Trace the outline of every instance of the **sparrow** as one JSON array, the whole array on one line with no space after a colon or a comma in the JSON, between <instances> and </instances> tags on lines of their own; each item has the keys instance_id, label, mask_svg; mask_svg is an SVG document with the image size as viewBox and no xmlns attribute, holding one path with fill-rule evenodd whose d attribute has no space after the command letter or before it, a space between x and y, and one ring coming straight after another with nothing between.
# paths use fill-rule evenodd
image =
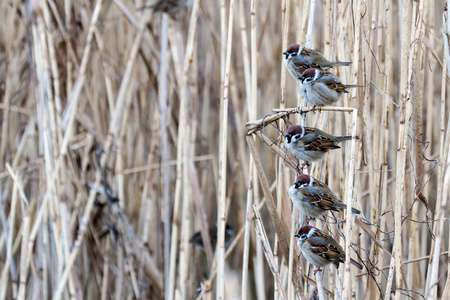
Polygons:
<instances>
[{"instance_id":1,"label":"sparrow","mask_svg":"<svg viewBox=\"0 0 450 300\"><path fill-rule=\"evenodd\" d=\"M331 62L324 58L322 54L317 51L305 47L298 44L290 44L284 53L282 54L285 55L284 63L289 72L294 79L297 79L306 69L310 68L327 69L336 66L349 66L352 62Z\"/></svg>"},{"instance_id":2,"label":"sparrow","mask_svg":"<svg viewBox=\"0 0 450 300\"><path fill-rule=\"evenodd\" d=\"M314 275L322 269L320 268L333 263L338 268L340 263L345 263L345 252L335 239L326 233L312 226L302 226L294 237L298 237L298 241L297 244L306 260L318 268L314 271ZM351 263L358 268L362 270L363 266L351 258Z\"/></svg>"},{"instance_id":3,"label":"sparrow","mask_svg":"<svg viewBox=\"0 0 450 300\"><path fill-rule=\"evenodd\" d=\"M337 198L326 184L306 174L300 174L297 178L295 183L289 188L288 193L295 207L305 215L311 218L319 218L328 211L341 211L347 208L347 205ZM362 213L358 210L352 207L352 213L357 214Z\"/></svg>"},{"instance_id":4,"label":"sparrow","mask_svg":"<svg viewBox=\"0 0 450 300\"><path fill-rule=\"evenodd\" d=\"M154 12L164 12L170 15L171 16L173 16L188 5L189 0L159 0L154 4L149 7L152 8Z\"/></svg>"},{"instance_id":5,"label":"sparrow","mask_svg":"<svg viewBox=\"0 0 450 300\"><path fill-rule=\"evenodd\" d=\"M339 143L353 138L350 136L343 136L337 137L322 131L316 128L309 127L305 127L298 125L291 125L288 129L285 135L285 147L293 153L296 158L309 162L315 161L323 159L325 155L329 150L338 149L340 148Z\"/></svg>"},{"instance_id":6,"label":"sparrow","mask_svg":"<svg viewBox=\"0 0 450 300\"><path fill-rule=\"evenodd\" d=\"M190 239L189 242L197 246L204 251L205 251L204 245L203 242L200 231L194 233ZM215 249L217 242L217 224L209 227L208 232L212 248ZM226 223L225 232L225 247L229 246L234 236L234 233L232 227L227 224Z\"/></svg>"},{"instance_id":7,"label":"sparrow","mask_svg":"<svg viewBox=\"0 0 450 300\"><path fill-rule=\"evenodd\" d=\"M303 98L315 106L331 105L338 101L343 93L349 93L349 88L358 87L363 87L358 85L344 85L338 76L330 72L318 69L310 68L302 73L298 78L300 80L299 91Z\"/></svg>"}]
</instances>

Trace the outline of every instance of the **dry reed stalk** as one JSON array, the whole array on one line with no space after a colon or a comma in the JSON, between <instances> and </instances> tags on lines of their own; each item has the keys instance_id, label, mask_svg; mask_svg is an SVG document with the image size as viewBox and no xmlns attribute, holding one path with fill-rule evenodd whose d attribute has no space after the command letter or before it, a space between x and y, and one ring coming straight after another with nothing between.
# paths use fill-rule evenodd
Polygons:
<instances>
[{"instance_id":1,"label":"dry reed stalk","mask_svg":"<svg viewBox=\"0 0 450 300\"><path fill-rule=\"evenodd\" d=\"M296 298L296 294L293 288L294 287L292 279L293 275L292 277L293 272L290 270L294 270L298 267L294 265L294 258L296 255L296 245L295 234L297 230L298 226L297 221L299 217L298 211L296 209L292 209L291 217L290 238L289 244L290 246L289 258L288 267L286 271L287 273L288 278L287 283L287 287L289 288L288 299L294 299ZM298 263L301 264L301 260L298 260Z\"/></svg>"},{"instance_id":2,"label":"dry reed stalk","mask_svg":"<svg viewBox=\"0 0 450 300\"><path fill-rule=\"evenodd\" d=\"M28 261L32 257L28 257L26 244L27 245L28 241L30 225L30 218L26 215L23 220L22 233L22 242L21 253L20 276L20 284L18 292L18 297L16 298L20 300L25 299L25 294L27 279L27 267Z\"/></svg>"},{"instance_id":3,"label":"dry reed stalk","mask_svg":"<svg viewBox=\"0 0 450 300\"><path fill-rule=\"evenodd\" d=\"M445 138L444 140L445 132L445 123L446 103L445 99L446 87L446 78L445 69L449 67L447 65L448 61L444 59L443 65L443 69L441 81L440 107L439 130L440 128L439 143L439 157L438 161L444 166L444 157L445 153L444 148ZM433 266L433 259L437 259L434 256L430 255L430 260L429 260L426 284L425 295L433 294L433 298L438 296L436 292L430 291L431 288L435 289L434 284L431 280L435 280L437 275L432 273L437 271ZM436 206L434 216L439 215L441 206L442 196L444 177L444 170L442 166L438 168L437 189L436 202ZM431 244L431 248L430 253L434 253L436 240L432 238ZM438 224L434 222L433 229L433 236L436 236L436 232Z\"/></svg>"},{"instance_id":4,"label":"dry reed stalk","mask_svg":"<svg viewBox=\"0 0 450 300\"><path fill-rule=\"evenodd\" d=\"M133 167L122 170L124 175L129 175L134 173L145 172L149 170L152 170L159 169L163 168L163 164L159 163L148 163L148 164L136 167ZM192 161L195 162L201 162L214 159L214 156L210 154L206 154L208 155L201 155L193 157L192 156ZM169 160L168 162L168 166L170 167L172 166L176 166L177 162L176 160ZM2 175L0 172L0 179Z\"/></svg>"},{"instance_id":5,"label":"dry reed stalk","mask_svg":"<svg viewBox=\"0 0 450 300\"><path fill-rule=\"evenodd\" d=\"M244 225L236 236L233 241L229 246L225 254L225 260L228 260L227 259L231 253L236 247L242 236L245 232L245 225ZM216 266L214 265L210 268L211 270L210 275L208 279L204 282L212 282L216 277L217 273ZM208 291L202 289L202 290L196 299L199 300L203 297L204 297L204 293ZM257 204L257 209L260 211L263 206L262 204L265 202L261 201L261 202L258 206ZM275 182L274 182L271 187L271 191L273 191L275 187ZM252 214L249 219L250 223L254 218L254 215Z\"/></svg>"},{"instance_id":6,"label":"dry reed stalk","mask_svg":"<svg viewBox=\"0 0 450 300\"><path fill-rule=\"evenodd\" d=\"M276 267L276 263L275 263L273 254L269 243L267 237L259 212L255 204L253 204L252 207L255 214L255 224L256 222L255 230L260 242L266 258L267 262L269 265L271 270L274 277L275 282L278 288L278 291L283 299L286 300L286 295L282 285L280 275Z\"/></svg>"},{"instance_id":7,"label":"dry reed stalk","mask_svg":"<svg viewBox=\"0 0 450 300\"><path fill-rule=\"evenodd\" d=\"M423 110L422 112L423 92L424 88L423 84L425 54L421 49L421 42L423 34L421 32L414 50L418 53L413 66L416 71L416 78L414 86L414 92L415 98L414 105L415 109L414 144L414 156L415 176L414 197L413 199L423 198L424 177L423 154L423 146L422 142L423 138L422 119ZM419 227L417 223L412 223L410 227L411 232L410 235L409 244L414 246L409 248L408 255L408 259L419 256L420 247L419 238ZM407 286L421 288L421 280L414 280L420 277L421 270L418 265L409 266L406 280ZM415 35L418 35L417 31L419 30L423 31L426 27L424 22L425 14L422 2L420 4L419 10L416 22L417 29ZM416 204L412 203L409 205L414 205L412 209L412 219L417 220L419 219L419 203Z\"/></svg>"},{"instance_id":8,"label":"dry reed stalk","mask_svg":"<svg viewBox=\"0 0 450 300\"><path fill-rule=\"evenodd\" d=\"M281 3L282 36L281 49L286 49L288 45L289 22L290 20L291 0L282 0ZM283 200L283 192L281 188L282 187L285 187L283 180L286 176L285 168L283 168L282 160L278 158L277 163L277 169L278 167L277 175L278 185L280 188L277 189L277 205L278 213L281 217L281 212ZM287 71L284 66L284 64L281 64L280 89L281 89L280 108L285 108L286 104L286 75ZM278 237L279 236L275 235L274 248L275 266L276 270L280 270L280 267L278 263L279 252ZM288 271L292 269L288 269L286 273L288 277L288 291L291 291L292 281L291 272ZM275 283L275 287L274 299L278 299L283 295L279 293L278 289ZM292 266L292 253L289 256L289 266L293 267ZM281 131L284 132L284 127L282 124ZM290 252L292 252L292 245L290 246ZM292 294L288 292L288 297L292 297L289 295ZM283 274L281 271L281 277Z\"/></svg>"},{"instance_id":9,"label":"dry reed stalk","mask_svg":"<svg viewBox=\"0 0 450 300\"><path fill-rule=\"evenodd\" d=\"M289 246L287 241L286 232L277 213L275 203L270 193L270 189L262 167L262 165L252 137L247 136L247 140L255 165L258 175L264 194L266 198L266 202L273 225L278 236L281 249L285 261L289 261ZM303 291L298 283L298 277L296 272L293 268L293 279L294 285L298 294L302 295ZM294 264L297 265L298 261L294 257Z\"/></svg>"},{"instance_id":10,"label":"dry reed stalk","mask_svg":"<svg viewBox=\"0 0 450 300\"><path fill-rule=\"evenodd\" d=\"M186 52L184 57L183 70L180 89L180 106L178 131L177 150L177 161L175 190L174 203L174 208L172 220L172 228L170 252L169 273L170 271L168 293L166 299L174 299L176 276L175 272L176 268L176 261L178 246L178 234L180 221L179 221L181 194L181 188L188 179L183 177L183 169L188 166L183 166L182 162L187 160L183 160L185 139L189 136L185 134L187 118L187 87L189 67L190 67L194 50L194 43L197 30L197 17L199 10L199 0L194 0L190 19L188 35L186 47Z\"/></svg>"},{"instance_id":11,"label":"dry reed stalk","mask_svg":"<svg viewBox=\"0 0 450 300\"><path fill-rule=\"evenodd\" d=\"M248 293L248 266L250 253L250 224L252 217L251 207L252 203L253 193L253 159L250 155L249 166L249 174L251 174L248 179L247 191L246 210L245 226L244 247L243 253L242 282L242 287L241 289L242 293L241 297L243 300L247 299Z\"/></svg>"},{"instance_id":12,"label":"dry reed stalk","mask_svg":"<svg viewBox=\"0 0 450 300\"><path fill-rule=\"evenodd\" d=\"M180 233L178 257L179 255L178 270L178 283L176 289L176 299L186 299L188 293L187 288L190 256L189 245L189 241L191 222L190 218L191 210L191 197L192 193L191 188L190 179L188 171L188 162L190 154L189 143L190 143L189 138L192 133L191 118L187 113L184 133L185 137L182 144L177 146L183 148L183 154L182 158L183 162L182 173L183 176L182 181L183 190L182 197L181 220L180 224L181 228ZM185 101L188 103L187 95L186 96Z\"/></svg>"},{"instance_id":13,"label":"dry reed stalk","mask_svg":"<svg viewBox=\"0 0 450 300\"><path fill-rule=\"evenodd\" d=\"M289 26L291 6L291 0L282 0L281 3L281 11L282 13L281 18L283 26L282 27L282 42L281 49L286 49L288 45L288 40ZM286 77L287 71L283 64L281 64L281 76L280 87L281 91L280 108L284 108L286 101Z\"/></svg>"},{"instance_id":14,"label":"dry reed stalk","mask_svg":"<svg viewBox=\"0 0 450 300\"><path fill-rule=\"evenodd\" d=\"M443 164L438 170L437 197L436 204L435 219L440 221L434 223L433 234L435 238L430 251L429 269L427 279L427 283L425 292L425 296L431 299L438 299L437 290L439 281L438 276L439 265L442 240L443 224L443 220L448 200L448 187L450 175L448 173L448 163L450 143L450 121L447 125L447 130L445 130L446 89L447 85L446 80L446 69L448 73L450 59L448 38L444 32L443 34L445 47L444 52L445 57L443 64L441 95L441 112L440 125L441 129L440 136L440 150L439 161ZM444 28L448 32L450 29L450 24L445 24L449 27Z\"/></svg>"},{"instance_id":15,"label":"dry reed stalk","mask_svg":"<svg viewBox=\"0 0 450 300\"><path fill-rule=\"evenodd\" d=\"M245 13L244 2L243 0L239 0L239 16L240 28L242 48L242 57L244 69L244 73L245 89L246 96L245 100L247 104L248 110L249 112L251 107L250 101L251 99L251 79L250 64L248 44L247 29L245 17Z\"/></svg>"},{"instance_id":16,"label":"dry reed stalk","mask_svg":"<svg viewBox=\"0 0 450 300\"><path fill-rule=\"evenodd\" d=\"M225 237L226 215L226 191L227 169L227 146L228 124L229 83L231 57L232 39L234 10L234 0L231 0L229 10L228 35L226 41L226 52L223 85L223 98L221 106L221 124L219 142L219 177L218 188L219 192L218 199L218 228L217 253L217 287L216 295L217 299L224 299L224 289L225 285L224 281L225 263Z\"/></svg>"},{"instance_id":17,"label":"dry reed stalk","mask_svg":"<svg viewBox=\"0 0 450 300\"><path fill-rule=\"evenodd\" d=\"M350 151L350 155L348 163L347 175L346 205L347 204L346 216L345 233L346 231L345 251L346 255L345 262L344 278L343 282L342 295L343 299L347 299L350 295L351 286L350 279L350 240L352 229L354 226L354 216L351 212L351 208L355 206L353 192L354 179L355 167L356 143L358 116L358 110L353 108L352 117L352 122L348 125L351 126L351 133L352 139Z\"/></svg>"},{"instance_id":18,"label":"dry reed stalk","mask_svg":"<svg viewBox=\"0 0 450 300\"><path fill-rule=\"evenodd\" d=\"M130 49L130 52L126 68L117 97L115 111L110 123L108 137L105 142L104 153L100 160L100 169L103 169L106 163L106 160L109 155L112 140L117 134L117 127L121 122L124 113L125 113L124 108L128 106L126 102L129 101L126 97L136 58L142 37L142 31L137 33L137 34ZM101 171L97 171L95 182L90 192L88 200L84 211L77 238L74 243L74 249L70 255L65 266L65 268L55 291L54 299L60 299L62 292L65 287L66 281L77 256L81 245L83 241L86 228L89 221L98 187L99 187L102 176ZM140 22L140 28L143 28L148 21L150 13L145 11ZM96 10L101 8L101 1L96 4ZM94 12L93 21L98 18L99 11L96 18ZM162 289L162 285L157 284L160 290Z\"/></svg>"},{"instance_id":19,"label":"dry reed stalk","mask_svg":"<svg viewBox=\"0 0 450 300\"><path fill-rule=\"evenodd\" d=\"M443 14L444 26L444 31L443 35L444 39L444 51L446 59L447 69L448 76L450 77L450 10L447 10L447 15ZM447 279L442 293L443 297L450 294L450 262L448 262L447 267ZM450 249L450 238L449 241L448 249ZM447 0L447 8L449 4ZM448 192L446 195L445 197L448 197ZM447 155L447 160L449 156L450 155ZM445 68L444 71L445 73Z\"/></svg>"},{"instance_id":20,"label":"dry reed stalk","mask_svg":"<svg viewBox=\"0 0 450 300\"><path fill-rule=\"evenodd\" d=\"M90 42L92 41L93 31L97 22L101 6L101 1L98 1L95 8L88 34L87 41L80 69L80 74L74 88L71 92L68 103L72 105L72 109L67 110L65 126L66 132L60 146L59 157L53 167L52 173L50 174L48 182L52 184L55 180L62 162L62 158L66 155L68 141L72 134L72 127L76 110L74 109L83 84L88 59L90 56ZM33 245L39 228L46 211L47 203L49 200L51 188L45 192L41 208L37 213L33 227L30 236L29 248L31 249ZM33 34L37 36L36 28L33 28ZM35 47L36 51L40 51L36 42ZM44 275L44 284L47 277ZM44 294L47 292L44 288ZM40 55L36 56L40 58Z\"/></svg>"},{"instance_id":21,"label":"dry reed stalk","mask_svg":"<svg viewBox=\"0 0 450 300\"><path fill-rule=\"evenodd\" d=\"M393 52L389 45L392 40L392 0L386 0L384 10L386 15L385 26L387 45L385 47L385 63L386 85L382 111L383 141L380 145L379 150L384 155L380 155L381 168L383 172L382 175L380 187L381 191L381 203L380 212L386 211L387 207L387 201L388 183L387 181L388 175L386 171L388 168L388 155L390 131L390 117L392 114L392 105L390 99L392 92L393 71L392 60L392 56ZM380 227L383 231L386 227L386 222L383 218L380 223ZM383 264L385 255L384 252L380 252L379 259ZM386 286L386 290L390 292L389 281ZM379 239L380 235L378 230L375 238ZM390 293L385 293L386 298L390 296ZM388 245L387 241L384 245Z\"/></svg>"},{"instance_id":22,"label":"dry reed stalk","mask_svg":"<svg viewBox=\"0 0 450 300\"><path fill-rule=\"evenodd\" d=\"M450 156L450 120L447 127L446 140L444 150L444 155L443 166L445 166L443 178L442 198L440 203L439 212L436 216L438 221L434 229L435 241L432 255L430 251L431 269L429 281L425 295L428 299L437 299L438 295L437 294L439 281L438 276L439 264L442 250L441 246L443 241L442 240L444 225L445 214L447 207L450 191L449 187L450 183L450 175L448 159ZM443 82L445 82L445 69L443 75ZM449 295L443 294L442 299ZM444 61L444 67L446 64ZM444 86L442 90L445 90Z\"/></svg>"},{"instance_id":23,"label":"dry reed stalk","mask_svg":"<svg viewBox=\"0 0 450 300\"><path fill-rule=\"evenodd\" d=\"M315 276L316 276L316 281L317 285L318 295L319 300L325 300L325 296L323 284L323 272L318 271L320 272L317 272Z\"/></svg>"},{"instance_id":24,"label":"dry reed stalk","mask_svg":"<svg viewBox=\"0 0 450 300\"><path fill-rule=\"evenodd\" d=\"M252 211L251 207L254 194L253 187L257 184L257 180L255 177L254 159L252 155L249 156L249 175L247 189L246 214L245 225L245 231L243 255L242 287L242 298L243 300L247 299L248 293L248 268L250 253L250 236L251 234L250 221L252 217ZM249 119L253 119L256 118L257 112L257 72L256 23L256 0L252 0L250 3L250 49L251 59L250 63L251 69L251 78L250 93L249 91L250 98L247 102ZM245 30L241 30L242 38L246 38ZM242 49L245 51L248 53L247 49ZM247 68L246 75L249 71ZM242 4L241 8L243 8Z\"/></svg>"},{"instance_id":25,"label":"dry reed stalk","mask_svg":"<svg viewBox=\"0 0 450 300\"><path fill-rule=\"evenodd\" d=\"M410 53L410 35L411 13L409 9L412 3L410 0L403 2L403 12L401 48L402 57L401 58L401 81L400 85L401 101L400 119L396 168L396 186L394 216L394 256L391 260L395 260L396 291L395 295L395 299L400 299L403 281L401 269L402 263L402 210L405 197L405 171L407 156L407 147L408 136L407 132L408 128L406 125L409 121L412 113L409 84L409 64L408 57Z\"/></svg>"},{"instance_id":26,"label":"dry reed stalk","mask_svg":"<svg viewBox=\"0 0 450 300\"><path fill-rule=\"evenodd\" d=\"M209 267L211 267L213 262L213 250L211 244L210 238L208 232L207 220L205 218L206 215L203 208L203 197L200 188L197 176L196 177L195 167L192 161L193 160L189 160L188 171L188 177L191 178L191 182L192 188L191 186L193 196L193 200L195 207L195 211L199 221L200 225L200 231L203 243L208 264Z\"/></svg>"},{"instance_id":27,"label":"dry reed stalk","mask_svg":"<svg viewBox=\"0 0 450 300\"><path fill-rule=\"evenodd\" d=\"M221 21L219 5L213 2L200 2L198 37L184 97L189 94L187 126L183 144L177 144L180 121L179 106L189 16L178 15L168 21L169 41L166 90L167 121L163 126L157 100L165 97L161 74L162 53L159 42L163 25L155 13L142 31L140 25L142 1L132 4L116 0L109 11L105 1L94 25L90 24L96 14L95 5L72 1L51 0L36 7L29 3L24 6L16 1L1 3L7 24L0 29L4 54L0 53L0 86L3 132L0 150L4 171L0 173L1 186L0 217L0 255L3 260L0 299L23 298L29 294L44 298L53 297L62 277L65 281L61 296L67 298L105 298L107 294L116 299L138 296L142 298L155 297L158 286L167 292L170 272L166 272L169 260L163 261L164 216L159 216L164 196L164 175L175 170L169 167L179 162L162 158L162 129L166 135L169 156L182 147L182 178L189 177L189 186L181 185L185 202L178 204L178 221L202 215L199 226L205 235L206 223L214 219L218 204L207 200L216 197L219 172L217 165L217 144L210 140L219 135L218 108L220 76L225 76L218 63L221 53L220 21L225 33L239 39L232 49L231 87L227 146L227 160L231 161L226 204L232 226L242 227L246 206L239 200L246 191L241 179L249 180L248 203L256 202L259 208L263 206L252 162L248 169L242 122L249 120L248 134L255 133L266 142L285 124L280 122L262 130L263 126L298 111L283 112L252 124L280 102L294 104L297 91L294 80L280 78L280 51L293 42L304 43L311 9L311 1L255 2L256 16L247 9L251 3L239 0L241 29L227 32L226 6ZM357 89L351 101L359 111L364 130L368 167L355 155L358 172L353 185L357 206L373 224L364 224L367 235L356 236L357 230L346 239L358 245L357 253L372 272L369 276L350 273L354 297L391 298L396 260L388 261L394 226L391 212L395 197L395 163L400 110L395 110L400 80L399 21L405 13L396 1L380 0L353 2L328 0L316 3L313 44L332 60L347 61L349 55L358 57L352 68L332 68L345 83L371 84L364 95ZM403 239L402 252L407 256L401 264L404 285L397 292L415 298L417 293L440 298L450 289L450 279L443 280L448 262L437 257L447 252L447 225L440 232L438 215L432 219L425 214L427 207L436 205L436 194L444 203L445 171L433 172L434 155L441 155L443 165L446 144L439 145L441 128L447 130L448 107L440 111L438 96L447 79L448 68L441 74L442 58L441 34L434 34L433 27L441 28L442 1L407 2L426 12L422 21L410 29L409 53L421 48L430 56L421 64L422 51L407 68L409 82L413 79L416 127L423 107L424 170L420 171L420 142L416 141L404 171L405 200L401 214ZM242 272L245 297L272 297L276 284L267 269L259 246L251 267L247 268L254 235L248 230L247 260L242 262L242 240L226 259L227 267L224 273L226 298L228 282L235 282L236 272ZM277 193L276 211L287 234L295 232L296 211L287 212L291 205L285 191L292 182L291 175L283 169L283 163L296 172L282 145L270 146L274 156L263 143L256 143L272 194ZM99 186L104 180L110 183L139 240L134 246L122 245L114 252L113 224L103 217L111 206L96 206L101 197L94 186L98 157L91 150L100 151L106 149ZM187 265L189 228L179 224L174 242L181 243L184 255L176 251L174 281L178 282L190 274L184 288L180 284L172 297L192 297L197 281L205 271L206 260ZM324 164L314 164L309 173L327 183L339 196L347 192L348 172L342 168L351 153L347 150L336 156L328 155ZM290 235L289 261L277 251L277 242L273 245L275 265L289 298L295 298L289 278L294 270L299 274L301 266L293 263L299 249ZM338 131L352 119L346 114L306 114L308 124ZM128 76L125 71L136 29L143 34L138 50L144 64L137 64ZM323 273L323 287L337 290L331 297L340 298L343 275ZM252 17L255 41L251 59L245 25ZM435 242L426 222L433 219L441 239ZM423 175L423 197L415 199L414 186ZM30 216L28 243L24 238L23 216ZM306 288L317 283L305 275L297 284ZM259 94L265 98L261 103L251 102ZM420 131L417 126L410 137L415 140ZM337 226L329 225L330 233L338 234ZM420 89L422 75L425 81L423 98ZM214 278L216 270L212 265L208 277ZM84 182L89 182L92 194L88 195ZM445 107L449 104L445 94L441 98ZM249 206L248 229L253 215ZM17 279L8 271L16 267ZM215 292L209 289L205 296L211 298ZM172 216L174 207L163 210ZM94 136L99 146L89 143ZM386 30L380 26L386 16ZM14 235L8 235L12 221ZM221 62L226 63L226 47ZM342 106L347 106L348 98L344 97ZM424 33L414 40L418 30ZM107 131L113 125L120 130ZM279 10L289 4L288 11ZM120 237L129 237L120 230Z\"/></svg>"}]
</instances>

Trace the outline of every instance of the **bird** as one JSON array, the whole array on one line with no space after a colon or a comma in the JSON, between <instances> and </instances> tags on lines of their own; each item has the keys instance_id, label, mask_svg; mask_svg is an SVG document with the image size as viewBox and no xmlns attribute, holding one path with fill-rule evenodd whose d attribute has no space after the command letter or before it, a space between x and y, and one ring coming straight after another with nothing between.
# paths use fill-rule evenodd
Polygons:
<instances>
[{"instance_id":1,"label":"bird","mask_svg":"<svg viewBox=\"0 0 450 300\"><path fill-rule=\"evenodd\" d=\"M201 232L199 230L198 232L194 233L190 239L189 242L197 246L204 251L205 251L203 240L201 236ZM208 232L212 248L215 249L217 242L217 224L209 227ZM234 236L234 233L232 228L230 225L226 224L225 231L225 247L229 246L230 243Z\"/></svg>"},{"instance_id":2,"label":"bird","mask_svg":"<svg viewBox=\"0 0 450 300\"><path fill-rule=\"evenodd\" d=\"M295 183L289 188L288 193L295 207L305 215L310 218L319 218L328 211L340 211L347 208L347 205L337 198L327 185L311 176L306 174L299 174ZM358 210L352 207L352 213L357 214L362 213Z\"/></svg>"},{"instance_id":3,"label":"bird","mask_svg":"<svg viewBox=\"0 0 450 300\"><path fill-rule=\"evenodd\" d=\"M154 12L163 12L168 14L171 16L173 16L183 9L188 5L189 1L190 0L159 0L154 4L149 7L152 8Z\"/></svg>"},{"instance_id":4,"label":"bird","mask_svg":"<svg viewBox=\"0 0 450 300\"><path fill-rule=\"evenodd\" d=\"M326 153L330 150L339 149L338 143L352 139L352 136L334 136L315 128L309 127L305 127L298 125L291 125L286 132L284 142L286 149L290 150L294 155L298 159L309 162L317 161L323 159Z\"/></svg>"},{"instance_id":5,"label":"bird","mask_svg":"<svg viewBox=\"0 0 450 300\"><path fill-rule=\"evenodd\" d=\"M347 85L343 84L338 76L328 71L313 68L309 68L302 73L298 78L301 83L299 86L299 92L304 99L315 106L331 105L338 101L343 93L349 93L349 88L358 87L363 87L358 85Z\"/></svg>"},{"instance_id":6,"label":"bird","mask_svg":"<svg viewBox=\"0 0 450 300\"><path fill-rule=\"evenodd\" d=\"M324 69L328 69L335 66L349 66L352 62L331 62L326 59L322 54L315 50L307 48L298 44L290 44L284 53L282 54L285 55L284 64L293 78L298 79L306 69L313 68Z\"/></svg>"},{"instance_id":7,"label":"bird","mask_svg":"<svg viewBox=\"0 0 450 300\"><path fill-rule=\"evenodd\" d=\"M302 226L296 235L294 236L298 238L297 244L306 260L317 268L314 272L314 275L321 270L321 267L324 267L332 263L338 268L340 263L345 263L345 252L335 239L326 233L312 226ZM359 269L363 269L363 266L351 258L351 263Z\"/></svg>"}]
</instances>

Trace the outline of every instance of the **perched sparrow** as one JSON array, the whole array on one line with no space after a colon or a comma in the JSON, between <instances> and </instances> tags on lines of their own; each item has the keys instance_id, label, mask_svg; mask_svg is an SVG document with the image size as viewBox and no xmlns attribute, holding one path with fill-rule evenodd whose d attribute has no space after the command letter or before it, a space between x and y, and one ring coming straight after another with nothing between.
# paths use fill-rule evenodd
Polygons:
<instances>
[{"instance_id":1,"label":"perched sparrow","mask_svg":"<svg viewBox=\"0 0 450 300\"><path fill-rule=\"evenodd\" d=\"M284 139L285 147L293 153L296 158L309 162L323 159L328 150L339 149L338 143L351 139L351 136L343 136L337 137L312 127L305 127L298 125L293 125L289 127Z\"/></svg>"},{"instance_id":2,"label":"perched sparrow","mask_svg":"<svg viewBox=\"0 0 450 300\"><path fill-rule=\"evenodd\" d=\"M327 185L311 176L304 174L302 174L297 177L297 181L289 188L288 193L295 207L305 215L312 218L319 218L329 210L336 211L340 211L348 206L335 196ZM359 210L352 208L352 213L356 214L360 214Z\"/></svg>"},{"instance_id":3,"label":"perched sparrow","mask_svg":"<svg viewBox=\"0 0 450 300\"><path fill-rule=\"evenodd\" d=\"M159 0L154 4L150 6L151 9L152 7L154 12L160 12L158 11L164 12L170 15L170 16L174 16L178 12L186 7L189 1L190 0Z\"/></svg>"},{"instance_id":4,"label":"perched sparrow","mask_svg":"<svg viewBox=\"0 0 450 300\"><path fill-rule=\"evenodd\" d=\"M208 232L210 240L211 245L214 251L217 243L217 224L213 226L210 226ZM195 233L194 233L192 237L190 238L189 242L197 246L204 251L204 246L200 231L199 231ZM225 232L225 248L229 245L231 241L234 236L234 231L233 233L232 227L227 224L226 223Z\"/></svg>"},{"instance_id":5,"label":"perched sparrow","mask_svg":"<svg viewBox=\"0 0 450 300\"><path fill-rule=\"evenodd\" d=\"M338 66L349 66L352 62L331 62L324 58L322 54L316 51L297 44L291 44L283 54L285 56L284 63L289 72L294 79L297 79L306 69L311 68L327 69L331 67Z\"/></svg>"},{"instance_id":6,"label":"perched sparrow","mask_svg":"<svg viewBox=\"0 0 450 300\"><path fill-rule=\"evenodd\" d=\"M322 231L312 226L302 226L294 237L298 237L298 245L303 255L308 261L308 262L317 267L313 274L315 274L322 269L319 269L332 263L338 268L340 263L345 263L345 253L343 249L334 238ZM360 264L351 258L351 263L361 270L364 267Z\"/></svg>"},{"instance_id":7,"label":"perched sparrow","mask_svg":"<svg viewBox=\"0 0 450 300\"><path fill-rule=\"evenodd\" d=\"M357 85L343 85L338 76L330 72L318 69L309 68L302 73L298 78L302 82L299 86L299 92L306 100L314 105L331 105L339 100L340 96L344 93L349 93L348 88L357 87L362 87Z\"/></svg>"}]
</instances>

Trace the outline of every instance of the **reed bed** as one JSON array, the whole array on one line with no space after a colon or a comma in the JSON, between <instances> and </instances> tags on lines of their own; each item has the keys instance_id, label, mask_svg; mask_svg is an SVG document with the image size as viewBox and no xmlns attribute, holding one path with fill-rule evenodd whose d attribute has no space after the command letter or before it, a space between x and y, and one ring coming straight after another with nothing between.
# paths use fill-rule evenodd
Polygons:
<instances>
[{"instance_id":1,"label":"reed bed","mask_svg":"<svg viewBox=\"0 0 450 300\"><path fill-rule=\"evenodd\" d=\"M447 1L379 0L358 1L316 0L219 0L191 0L187 7L172 15L150 9L153 2L112 0L82 1L24 1L1 1L0 56L1 135L0 158L0 299L430 299L450 299L449 159L450 143L450 14ZM314 223L334 236L346 251L346 263L337 270L333 265L314 277L312 266L301 255L294 236L305 220L293 207L287 191L297 177L298 164L283 144L283 135L290 124L305 124L337 135L348 134L354 138L324 160L303 170L325 183L349 206L363 211L360 218L347 211ZM319 51L332 61L353 61L352 66L333 69L344 83L362 85L345 96L334 106L315 111L298 94L298 82L290 77L282 63L282 53L292 43L301 43ZM200 232L204 250L189 241L195 232ZM362 272L350 267L350 256L364 265ZM229 226L234 230L231 241L226 239ZM209 237L209 228L217 228L217 236Z\"/></svg>"}]
</instances>

